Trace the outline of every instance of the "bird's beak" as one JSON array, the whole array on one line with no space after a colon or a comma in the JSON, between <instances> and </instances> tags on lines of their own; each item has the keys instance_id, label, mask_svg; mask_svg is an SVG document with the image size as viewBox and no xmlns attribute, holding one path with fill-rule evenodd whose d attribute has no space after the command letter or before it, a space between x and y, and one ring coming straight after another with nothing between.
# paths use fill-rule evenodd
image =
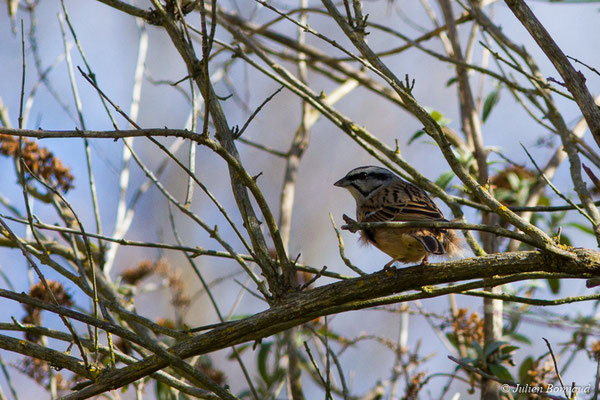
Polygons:
<instances>
[{"instance_id":1,"label":"bird's beak","mask_svg":"<svg viewBox=\"0 0 600 400\"><path fill-rule=\"evenodd\" d=\"M350 183L350 181L345 177L341 179L334 183L334 186L341 187L345 187L349 185Z\"/></svg>"}]
</instances>

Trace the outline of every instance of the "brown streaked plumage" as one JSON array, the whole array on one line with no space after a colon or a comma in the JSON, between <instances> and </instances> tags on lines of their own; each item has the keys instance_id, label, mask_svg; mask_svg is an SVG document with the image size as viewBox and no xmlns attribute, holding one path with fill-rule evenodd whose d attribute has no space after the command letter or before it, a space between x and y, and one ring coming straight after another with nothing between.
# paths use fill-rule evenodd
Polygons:
<instances>
[{"instance_id":1,"label":"brown streaked plumage","mask_svg":"<svg viewBox=\"0 0 600 400\"><path fill-rule=\"evenodd\" d=\"M338 181L333 185L348 189L355 199L357 206L357 221L362 222L413 221L423 220L438 221L446 221L442 213L424 190L400 178L387 169L373 166L366 166L353 169L343 178ZM361 230L361 240L372 244L380 250L392 257L386 268L396 261L407 263L420 262L425 265L429 254L453 256L460 254L460 240L452 230L431 228L377 228Z\"/></svg>"}]
</instances>

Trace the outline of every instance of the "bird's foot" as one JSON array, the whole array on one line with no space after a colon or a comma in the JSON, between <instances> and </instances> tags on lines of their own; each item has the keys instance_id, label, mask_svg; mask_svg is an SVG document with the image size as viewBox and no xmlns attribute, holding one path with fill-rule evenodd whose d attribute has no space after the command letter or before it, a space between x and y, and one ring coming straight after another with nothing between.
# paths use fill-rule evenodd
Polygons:
<instances>
[{"instance_id":1,"label":"bird's foot","mask_svg":"<svg viewBox=\"0 0 600 400\"><path fill-rule=\"evenodd\" d=\"M360 229L355 228L354 225L358 222L353 219L345 214L343 214L342 218L346 224L341 227L343 230L347 230L351 232L352 233L354 233Z\"/></svg>"},{"instance_id":2,"label":"bird's foot","mask_svg":"<svg viewBox=\"0 0 600 400\"><path fill-rule=\"evenodd\" d=\"M387 271L394 270L397 268L392 265L397 261L396 259L392 259L391 261L386 264L383 268L383 271Z\"/></svg>"}]
</instances>

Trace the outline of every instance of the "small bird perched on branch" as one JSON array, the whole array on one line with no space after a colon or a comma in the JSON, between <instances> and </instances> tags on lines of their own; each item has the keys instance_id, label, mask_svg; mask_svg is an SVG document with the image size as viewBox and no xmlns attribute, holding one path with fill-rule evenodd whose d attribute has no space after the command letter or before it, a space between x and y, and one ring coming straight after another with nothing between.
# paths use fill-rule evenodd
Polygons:
<instances>
[{"instance_id":1,"label":"small bird perched on branch","mask_svg":"<svg viewBox=\"0 0 600 400\"><path fill-rule=\"evenodd\" d=\"M374 166L363 166L351 170L346 176L334 183L335 186L346 188L356 200L357 208L356 212L358 222L426 221L447 221L439 209L424 190L402 179L387 169ZM402 228L381 227L361 230L361 239L366 243L370 243L393 258L384 268L388 268L395 262L412 263L421 261L421 265L427 264L428 254L439 255L456 256L461 253L460 238L451 230L436 228Z\"/></svg>"}]
</instances>

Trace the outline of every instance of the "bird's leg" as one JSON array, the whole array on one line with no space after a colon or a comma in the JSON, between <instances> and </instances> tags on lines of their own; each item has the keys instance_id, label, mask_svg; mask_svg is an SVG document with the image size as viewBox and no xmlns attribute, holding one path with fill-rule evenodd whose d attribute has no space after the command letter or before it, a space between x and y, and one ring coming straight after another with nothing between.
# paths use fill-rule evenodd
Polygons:
<instances>
[{"instance_id":1,"label":"bird's leg","mask_svg":"<svg viewBox=\"0 0 600 400\"><path fill-rule=\"evenodd\" d=\"M426 254L422 261L420 265L427 265L428 263L428 254Z\"/></svg>"},{"instance_id":2,"label":"bird's leg","mask_svg":"<svg viewBox=\"0 0 600 400\"><path fill-rule=\"evenodd\" d=\"M399 261L396 259L392 259L391 261L386 264L383 268L384 271L387 271L393 268L392 265L397 261Z\"/></svg>"}]
</instances>

